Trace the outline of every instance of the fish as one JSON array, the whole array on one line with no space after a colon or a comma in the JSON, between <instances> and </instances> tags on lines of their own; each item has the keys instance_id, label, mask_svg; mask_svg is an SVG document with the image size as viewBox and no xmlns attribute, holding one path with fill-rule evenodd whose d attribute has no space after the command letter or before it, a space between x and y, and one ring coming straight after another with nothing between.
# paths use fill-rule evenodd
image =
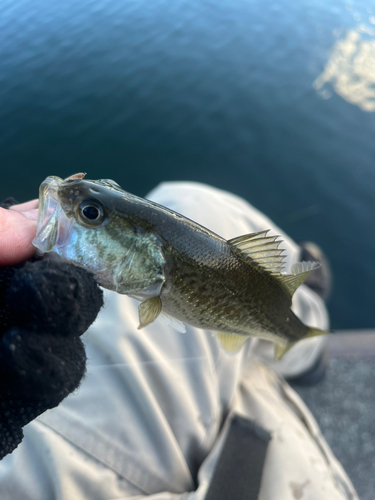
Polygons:
<instances>
[{"instance_id":1,"label":"fish","mask_svg":"<svg viewBox=\"0 0 375 500\"><path fill-rule=\"evenodd\" d=\"M109 179L89 180L81 172L64 179L51 175L42 182L39 191L39 209L36 236L33 243L40 255L51 253L91 272L100 286L139 300L139 328L145 327L160 317L182 332L185 324L211 331L216 335L223 348L230 353L237 353L250 336L275 342L275 358L279 359L300 340L329 333L306 325L291 311L292 297L295 291L320 264L313 262L302 262L294 265L291 274L283 274L284 251L279 248L282 241L278 236L269 235L269 230L243 235L227 240L195 222L168 208L125 191L116 182Z\"/></svg>"}]
</instances>

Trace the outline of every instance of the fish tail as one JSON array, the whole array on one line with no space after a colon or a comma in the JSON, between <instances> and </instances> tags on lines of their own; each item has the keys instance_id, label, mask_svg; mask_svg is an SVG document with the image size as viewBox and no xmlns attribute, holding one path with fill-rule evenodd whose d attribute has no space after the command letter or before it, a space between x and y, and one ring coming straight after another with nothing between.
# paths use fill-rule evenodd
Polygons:
<instances>
[{"instance_id":1,"label":"fish tail","mask_svg":"<svg viewBox=\"0 0 375 500\"><path fill-rule=\"evenodd\" d=\"M328 334L329 332L324 331L317 328L309 327L307 332L306 335L297 341L291 342L286 343L288 344L275 344L275 360L279 360L295 345L301 340L302 340L314 337Z\"/></svg>"}]
</instances>

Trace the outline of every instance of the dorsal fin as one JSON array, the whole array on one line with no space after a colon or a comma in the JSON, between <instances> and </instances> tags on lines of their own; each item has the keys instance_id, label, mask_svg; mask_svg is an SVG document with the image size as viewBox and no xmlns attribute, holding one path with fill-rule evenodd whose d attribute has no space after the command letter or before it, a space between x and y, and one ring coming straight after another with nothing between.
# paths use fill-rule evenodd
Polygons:
<instances>
[{"instance_id":1,"label":"dorsal fin","mask_svg":"<svg viewBox=\"0 0 375 500\"><path fill-rule=\"evenodd\" d=\"M268 230L245 235L228 240L228 244L243 258L249 263L260 267L274 275L279 275L282 270L285 256L284 251L279 249L279 246L282 240L278 240L279 236L267 236Z\"/></svg>"},{"instance_id":2,"label":"dorsal fin","mask_svg":"<svg viewBox=\"0 0 375 500\"><path fill-rule=\"evenodd\" d=\"M307 278L314 270L320 267L319 262L299 262L294 264L292 268L292 274L288 275L282 275L277 278L290 295L292 297L294 293L297 289Z\"/></svg>"}]
</instances>

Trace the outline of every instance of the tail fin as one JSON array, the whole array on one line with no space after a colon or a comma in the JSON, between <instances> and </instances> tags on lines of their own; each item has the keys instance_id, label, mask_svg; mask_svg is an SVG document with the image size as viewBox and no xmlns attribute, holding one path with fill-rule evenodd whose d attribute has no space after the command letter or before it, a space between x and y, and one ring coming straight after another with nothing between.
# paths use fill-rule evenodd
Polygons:
<instances>
[{"instance_id":1,"label":"tail fin","mask_svg":"<svg viewBox=\"0 0 375 500\"><path fill-rule=\"evenodd\" d=\"M293 342L290 342L285 345L286 344L275 344L275 360L279 360L280 359L295 345L301 340L323 335L330 333L317 328L309 327L307 334L303 337L297 341Z\"/></svg>"}]
</instances>

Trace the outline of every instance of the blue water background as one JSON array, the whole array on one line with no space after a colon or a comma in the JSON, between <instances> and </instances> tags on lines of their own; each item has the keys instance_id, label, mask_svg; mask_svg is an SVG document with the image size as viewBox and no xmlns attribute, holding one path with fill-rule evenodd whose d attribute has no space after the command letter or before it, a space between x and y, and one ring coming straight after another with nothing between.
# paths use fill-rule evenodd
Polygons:
<instances>
[{"instance_id":1,"label":"blue water background","mask_svg":"<svg viewBox=\"0 0 375 500\"><path fill-rule=\"evenodd\" d=\"M331 260L335 278L334 293L329 305L333 329L375 327L373 282L375 278L375 203L375 114L348 102L330 88L320 96L312 84L323 70L337 40L362 22L368 25L375 10L375 2L326 0L274 1L246 0L147 0L63 0L3 0L0 4L0 196L12 195L22 201L37 196L38 185L48 175L66 176L79 171L87 172L89 178L113 178L129 191L142 196L162 180L195 180L230 190L244 197L269 216L297 241L311 240L321 245Z\"/></svg>"}]
</instances>

